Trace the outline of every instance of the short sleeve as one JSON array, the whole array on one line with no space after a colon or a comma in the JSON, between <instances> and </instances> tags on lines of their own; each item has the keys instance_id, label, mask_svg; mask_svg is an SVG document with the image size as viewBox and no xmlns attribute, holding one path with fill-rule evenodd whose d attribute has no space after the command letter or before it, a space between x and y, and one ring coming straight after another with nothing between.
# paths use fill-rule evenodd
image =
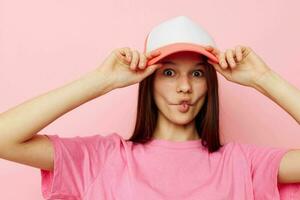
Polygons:
<instances>
[{"instance_id":1,"label":"short sleeve","mask_svg":"<svg viewBox=\"0 0 300 200\"><path fill-rule=\"evenodd\" d=\"M250 166L251 173L252 177L253 189L255 199L269 199L276 200L274 199L289 200L300 199L300 183L292 184L279 184L277 178L281 159L286 153L292 149L281 148L262 146L257 145L253 144L240 144L245 153Z\"/></svg>"},{"instance_id":2,"label":"short sleeve","mask_svg":"<svg viewBox=\"0 0 300 200\"><path fill-rule=\"evenodd\" d=\"M107 155L113 150L114 146L115 132L106 136L99 135L95 135L84 137L79 136L68 138L59 137L58 135L46 135L50 140L54 148L54 169L51 171L41 169L41 184L42 194L45 199L66 199L79 200L104 165Z\"/></svg>"}]
</instances>

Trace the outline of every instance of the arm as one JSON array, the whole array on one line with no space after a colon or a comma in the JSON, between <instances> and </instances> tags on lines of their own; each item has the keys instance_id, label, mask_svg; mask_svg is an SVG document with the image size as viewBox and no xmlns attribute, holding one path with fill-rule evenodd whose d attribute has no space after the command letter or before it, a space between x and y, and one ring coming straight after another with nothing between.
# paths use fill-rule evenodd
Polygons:
<instances>
[{"instance_id":1,"label":"arm","mask_svg":"<svg viewBox=\"0 0 300 200\"><path fill-rule=\"evenodd\" d=\"M254 88L273 101L287 112L300 124L300 90L290 84L271 69L251 48L239 45L234 48L234 50L228 48L225 53L222 52L212 47L205 47L210 51L218 56L219 60L218 63L209 62L214 68L228 80L236 83ZM300 149L292 149L285 154L281 160L278 173L278 182L283 183L300 183Z\"/></svg>"},{"instance_id":2,"label":"arm","mask_svg":"<svg viewBox=\"0 0 300 200\"><path fill-rule=\"evenodd\" d=\"M139 54L138 51L134 51L126 47L116 49L105 59L99 68L66 85L29 100L0 114L0 158L20 163L47 170L52 170L54 166L54 149L50 140L47 136L37 134L40 130L67 112L79 106L116 88L122 88L139 82L154 72L160 66L159 64L149 65L146 66L148 60L158 56L161 52L151 52L144 54ZM136 70L138 67L140 70Z\"/></svg>"},{"instance_id":3,"label":"arm","mask_svg":"<svg viewBox=\"0 0 300 200\"><path fill-rule=\"evenodd\" d=\"M251 87L257 90L267 97L271 99L286 111L300 124L300 90L290 84L282 78L276 73L249 47L238 45L232 49L228 49L224 52L210 46L206 46L206 50L210 51L215 54L218 58L218 63L215 63L209 60L208 61L214 68L228 80L235 83L246 86Z\"/></svg>"},{"instance_id":4,"label":"arm","mask_svg":"<svg viewBox=\"0 0 300 200\"><path fill-rule=\"evenodd\" d=\"M39 131L59 117L82 104L108 92L112 89L107 77L99 71L95 70L86 74L79 79L51 91L29 100L0 114L0 155L8 146L22 143L32 138Z\"/></svg>"},{"instance_id":5,"label":"arm","mask_svg":"<svg viewBox=\"0 0 300 200\"><path fill-rule=\"evenodd\" d=\"M256 81L254 88L258 90L277 104L287 112L300 124L300 92L297 88L290 84L273 71L269 71L269 73L265 73L261 78ZM280 163L278 174L278 183L300 183L300 150L294 149L287 152L283 157Z\"/></svg>"},{"instance_id":6,"label":"arm","mask_svg":"<svg viewBox=\"0 0 300 200\"><path fill-rule=\"evenodd\" d=\"M254 87L256 89L273 101L277 104L287 112L300 124L300 90L295 87L289 83L276 73L271 70L269 71L263 75L255 82Z\"/></svg>"}]
</instances>

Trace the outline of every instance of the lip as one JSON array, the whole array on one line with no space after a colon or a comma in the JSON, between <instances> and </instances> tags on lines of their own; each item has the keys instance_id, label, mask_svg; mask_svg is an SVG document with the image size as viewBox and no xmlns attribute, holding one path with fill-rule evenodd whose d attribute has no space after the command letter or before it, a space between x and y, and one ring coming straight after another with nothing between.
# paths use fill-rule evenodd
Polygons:
<instances>
[{"instance_id":1,"label":"lip","mask_svg":"<svg viewBox=\"0 0 300 200\"><path fill-rule=\"evenodd\" d=\"M181 103L177 104L169 104L172 105L183 105L181 104L185 103L190 106L193 106L195 104L191 103L191 99L185 99L178 101Z\"/></svg>"},{"instance_id":2,"label":"lip","mask_svg":"<svg viewBox=\"0 0 300 200\"><path fill-rule=\"evenodd\" d=\"M190 106L194 105L191 103L190 102L192 101L188 100L181 100L179 104L176 105L180 105L184 103L185 103Z\"/></svg>"},{"instance_id":3,"label":"lip","mask_svg":"<svg viewBox=\"0 0 300 200\"><path fill-rule=\"evenodd\" d=\"M189 104L186 106L182 106L182 104L178 104L180 105L177 105L177 110L183 113L184 113L188 112L191 106Z\"/></svg>"},{"instance_id":4,"label":"lip","mask_svg":"<svg viewBox=\"0 0 300 200\"><path fill-rule=\"evenodd\" d=\"M182 104L180 104L170 104L173 105L177 105L175 106L180 105ZM192 104L188 104L186 105L193 106L193 104Z\"/></svg>"},{"instance_id":5,"label":"lip","mask_svg":"<svg viewBox=\"0 0 300 200\"><path fill-rule=\"evenodd\" d=\"M186 105L193 106L193 104L192 104L188 104ZM175 104L178 105L182 105L180 104Z\"/></svg>"}]
</instances>

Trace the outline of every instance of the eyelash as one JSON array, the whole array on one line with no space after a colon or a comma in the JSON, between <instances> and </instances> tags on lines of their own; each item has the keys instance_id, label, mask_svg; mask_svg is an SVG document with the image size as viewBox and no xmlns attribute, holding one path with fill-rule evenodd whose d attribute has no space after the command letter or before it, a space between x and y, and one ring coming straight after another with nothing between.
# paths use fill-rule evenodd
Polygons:
<instances>
[{"instance_id":1,"label":"eyelash","mask_svg":"<svg viewBox=\"0 0 300 200\"><path fill-rule=\"evenodd\" d=\"M165 69L163 72L164 75L168 76L170 75L166 75L165 72L170 70L171 71L175 71L171 69ZM205 73L201 70L195 70L197 71L193 71L195 72L199 71L203 74ZM203 77L204 75L200 76L197 77Z\"/></svg>"}]
</instances>

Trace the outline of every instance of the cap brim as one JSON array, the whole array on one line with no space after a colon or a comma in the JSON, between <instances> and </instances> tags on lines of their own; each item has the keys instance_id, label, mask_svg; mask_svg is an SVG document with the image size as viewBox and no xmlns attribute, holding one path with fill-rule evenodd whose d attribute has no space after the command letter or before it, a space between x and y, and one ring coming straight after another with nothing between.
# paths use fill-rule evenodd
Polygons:
<instances>
[{"instance_id":1,"label":"cap brim","mask_svg":"<svg viewBox=\"0 0 300 200\"><path fill-rule=\"evenodd\" d=\"M158 62L158 61L171 54L182 51L190 51L198 53L203 55L207 57L211 60L216 63L218 63L218 58L213 54L205 49L203 46L195 44L183 43L177 43L173 44L170 44L154 50L154 51L158 51L162 52L157 56L148 61L147 65L152 65Z\"/></svg>"}]
</instances>

